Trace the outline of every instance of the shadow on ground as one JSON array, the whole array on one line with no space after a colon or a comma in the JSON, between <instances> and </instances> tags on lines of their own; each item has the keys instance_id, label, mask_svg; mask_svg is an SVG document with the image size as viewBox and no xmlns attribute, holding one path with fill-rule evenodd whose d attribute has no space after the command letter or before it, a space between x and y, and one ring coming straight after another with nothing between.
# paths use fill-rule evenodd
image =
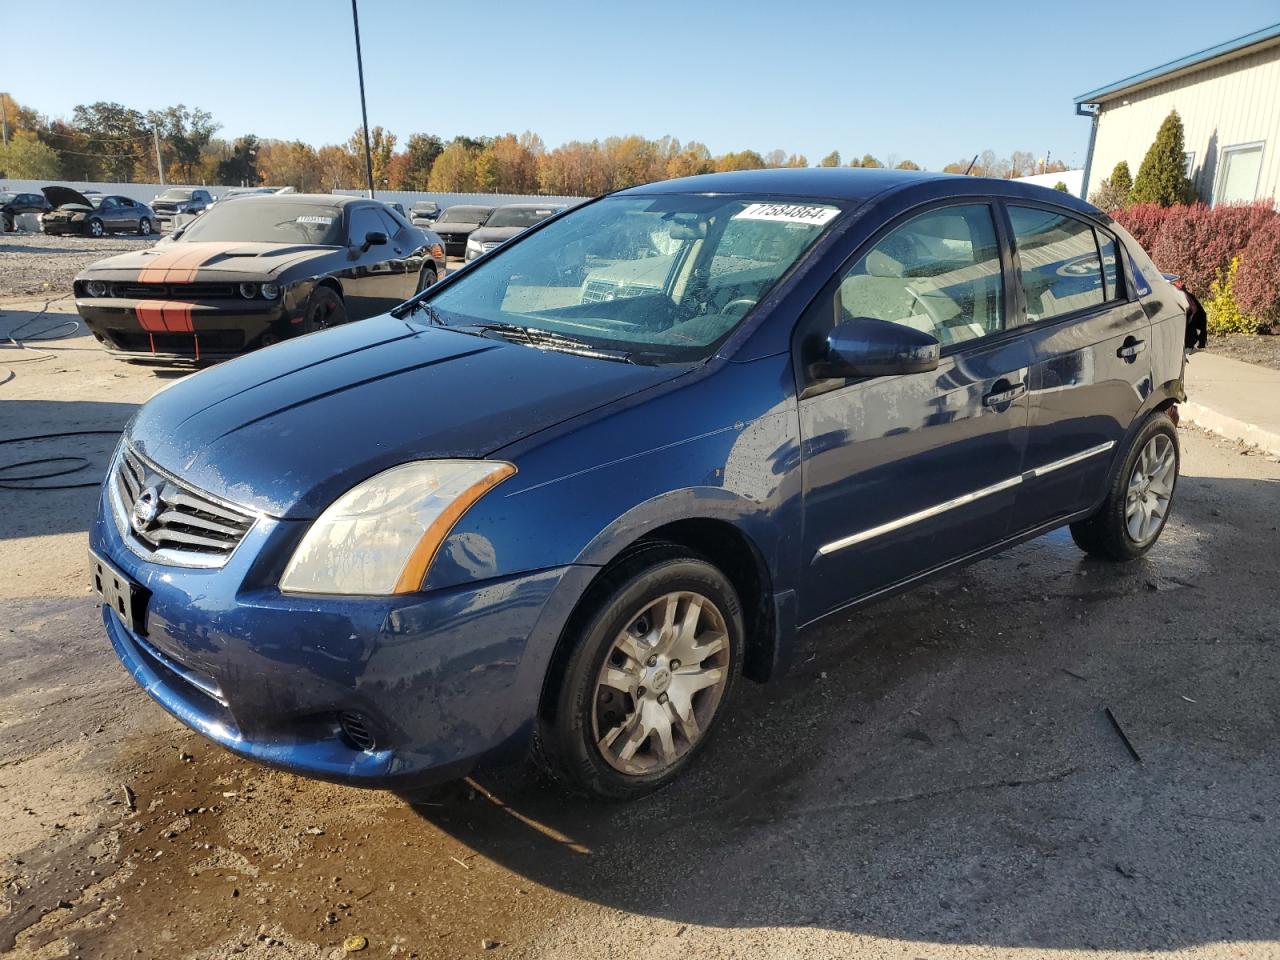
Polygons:
<instances>
[{"instance_id":1,"label":"shadow on ground","mask_svg":"<svg viewBox=\"0 0 1280 960\"><path fill-rule=\"evenodd\" d=\"M1275 564L1257 549L1276 540L1218 518L1230 507L1275 530L1280 483L1187 477L1180 488L1179 517L1151 558L1123 567L1085 560L1063 530L898 598L842 616L804 635L799 672L773 687L744 684L716 740L686 777L659 795L627 806L592 806L505 770L479 774L470 786L453 786L410 798L420 816L484 856L533 882L627 913L713 927L810 927L933 943L1149 951L1203 943L1280 938L1280 893L1272 881L1280 865L1276 697L1280 671L1271 577L1240 577L1254 563ZM1103 710L1108 706L1142 759L1136 762Z\"/></svg>"}]
</instances>

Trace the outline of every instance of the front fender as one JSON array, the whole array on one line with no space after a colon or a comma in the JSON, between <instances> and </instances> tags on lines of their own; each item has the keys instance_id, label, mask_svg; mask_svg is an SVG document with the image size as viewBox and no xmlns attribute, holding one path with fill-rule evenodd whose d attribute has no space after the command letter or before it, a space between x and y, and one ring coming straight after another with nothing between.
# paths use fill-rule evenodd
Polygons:
<instances>
[{"instance_id":1,"label":"front fender","mask_svg":"<svg viewBox=\"0 0 1280 960\"><path fill-rule=\"evenodd\" d=\"M629 545L662 526L682 520L703 519L730 522L759 547L777 589L789 588L798 563L801 488L797 418L788 359L784 355L743 364L726 363L673 389L658 389L634 402L617 403L494 456L515 462L519 473L494 489L460 520L440 550L423 587L430 590L470 581L565 565L604 566Z\"/></svg>"}]
</instances>

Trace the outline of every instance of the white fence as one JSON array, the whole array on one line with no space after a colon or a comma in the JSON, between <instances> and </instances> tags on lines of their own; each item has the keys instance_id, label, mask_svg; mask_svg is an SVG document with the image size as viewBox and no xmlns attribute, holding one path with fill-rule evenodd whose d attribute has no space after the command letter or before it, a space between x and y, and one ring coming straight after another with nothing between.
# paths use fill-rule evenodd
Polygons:
<instances>
[{"instance_id":1,"label":"white fence","mask_svg":"<svg viewBox=\"0 0 1280 960\"><path fill-rule=\"evenodd\" d=\"M443 208L459 204L476 204L492 206L510 203L542 203L558 205L575 205L589 199L584 197L553 197L529 195L447 193L437 193L402 191L377 191L376 198L387 201L399 201L408 210L413 203L419 200L433 200ZM41 181L9 179L0 181L0 191L39 193L41 187L52 185L68 186L80 191L95 190L103 194L126 196L136 201L149 204L158 194L173 186L202 186L198 185L64 181ZM232 187L224 186L201 187L216 197ZM357 196L365 195L362 190L337 190L335 194Z\"/></svg>"}]
</instances>

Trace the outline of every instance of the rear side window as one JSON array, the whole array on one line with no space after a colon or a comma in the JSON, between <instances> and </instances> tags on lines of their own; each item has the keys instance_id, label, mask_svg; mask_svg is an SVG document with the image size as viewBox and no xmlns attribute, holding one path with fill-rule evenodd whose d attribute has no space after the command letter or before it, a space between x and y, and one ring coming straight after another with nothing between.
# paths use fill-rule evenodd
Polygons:
<instances>
[{"instance_id":1,"label":"rear side window","mask_svg":"<svg viewBox=\"0 0 1280 960\"><path fill-rule=\"evenodd\" d=\"M1099 229L1096 233L1101 260L1104 283L1104 295L1107 302L1125 299L1126 293L1124 288L1123 271L1120 265L1120 254L1117 240Z\"/></svg>"},{"instance_id":2,"label":"rear side window","mask_svg":"<svg viewBox=\"0 0 1280 960\"><path fill-rule=\"evenodd\" d=\"M841 280L837 295L836 322L863 316L897 323L935 336L943 347L997 333L1003 329L1002 280L999 251L991 208L985 204L944 207L916 218L891 231L853 265Z\"/></svg>"},{"instance_id":3,"label":"rear side window","mask_svg":"<svg viewBox=\"0 0 1280 960\"><path fill-rule=\"evenodd\" d=\"M1093 228L1083 221L1046 209L1009 206L1008 211L1020 261L1020 278L1026 299L1028 321L1034 322L1101 305L1106 299L1101 266Z\"/></svg>"}]
</instances>

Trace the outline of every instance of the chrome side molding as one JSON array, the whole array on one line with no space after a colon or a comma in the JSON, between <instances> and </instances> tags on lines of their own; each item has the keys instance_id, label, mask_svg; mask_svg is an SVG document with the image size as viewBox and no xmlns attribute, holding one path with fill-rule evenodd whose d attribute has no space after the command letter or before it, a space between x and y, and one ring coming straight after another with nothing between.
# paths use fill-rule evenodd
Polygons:
<instances>
[{"instance_id":1,"label":"chrome side molding","mask_svg":"<svg viewBox=\"0 0 1280 960\"><path fill-rule=\"evenodd\" d=\"M1115 447L1115 441L1108 441L1065 458L1025 471L1021 474L888 522L850 535L823 545L818 550L814 560L939 515L1016 486L1022 483L1048 474L1104 453Z\"/></svg>"}]
</instances>

